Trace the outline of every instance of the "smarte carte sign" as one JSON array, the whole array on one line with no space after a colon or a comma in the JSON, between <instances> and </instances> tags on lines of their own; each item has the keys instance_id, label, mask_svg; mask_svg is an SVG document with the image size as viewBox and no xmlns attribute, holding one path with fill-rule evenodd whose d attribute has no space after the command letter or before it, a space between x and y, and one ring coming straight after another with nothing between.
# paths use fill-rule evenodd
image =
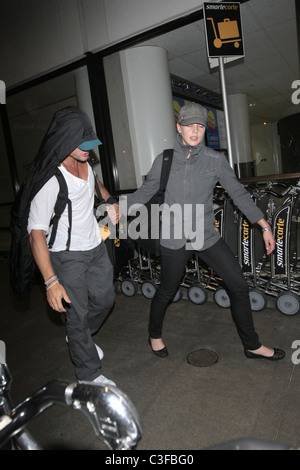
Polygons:
<instances>
[{"instance_id":1,"label":"smarte carte sign","mask_svg":"<svg viewBox=\"0 0 300 470\"><path fill-rule=\"evenodd\" d=\"M205 23L208 57L214 58L217 57L225 57L244 56L244 51L242 33L242 27L239 3L229 3L204 3L203 8Z\"/></svg>"}]
</instances>

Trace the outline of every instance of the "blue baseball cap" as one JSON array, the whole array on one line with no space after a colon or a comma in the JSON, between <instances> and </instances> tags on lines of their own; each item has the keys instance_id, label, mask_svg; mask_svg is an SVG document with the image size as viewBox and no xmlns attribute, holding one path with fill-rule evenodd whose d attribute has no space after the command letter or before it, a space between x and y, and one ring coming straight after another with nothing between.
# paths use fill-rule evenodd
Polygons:
<instances>
[{"instance_id":1,"label":"blue baseball cap","mask_svg":"<svg viewBox=\"0 0 300 470\"><path fill-rule=\"evenodd\" d=\"M78 148L84 151L92 150L93 148L97 146L102 145L102 142L98 139L94 139L92 140L86 141L79 145Z\"/></svg>"}]
</instances>

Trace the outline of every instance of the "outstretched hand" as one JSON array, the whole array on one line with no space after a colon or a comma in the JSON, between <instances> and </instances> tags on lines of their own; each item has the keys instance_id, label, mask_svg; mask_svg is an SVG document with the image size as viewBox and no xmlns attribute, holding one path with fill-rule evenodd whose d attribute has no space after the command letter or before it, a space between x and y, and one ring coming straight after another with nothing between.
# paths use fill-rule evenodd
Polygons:
<instances>
[{"instance_id":1,"label":"outstretched hand","mask_svg":"<svg viewBox=\"0 0 300 470\"><path fill-rule=\"evenodd\" d=\"M268 255L274 251L276 243L274 237L272 233L272 231L264 231L263 233L263 237L265 244L266 250Z\"/></svg>"}]
</instances>

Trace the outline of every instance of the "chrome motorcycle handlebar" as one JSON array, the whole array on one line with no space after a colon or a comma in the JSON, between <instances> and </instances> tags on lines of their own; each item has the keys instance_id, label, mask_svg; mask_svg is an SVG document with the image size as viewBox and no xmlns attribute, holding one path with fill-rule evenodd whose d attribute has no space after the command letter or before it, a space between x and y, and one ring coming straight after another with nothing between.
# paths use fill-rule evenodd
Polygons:
<instances>
[{"instance_id":1,"label":"chrome motorcycle handlebar","mask_svg":"<svg viewBox=\"0 0 300 470\"><path fill-rule=\"evenodd\" d=\"M127 396L117 387L94 384L90 382L72 383L56 380L50 382L35 392L14 408L12 408L8 395L11 383L11 378L8 368L5 364L0 364L0 448L13 437L22 436L22 448L37 448L34 440L23 430L26 424L54 404L64 404L84 413L90 421L97 436L101 438L111 450L128 450L134 448L142 436L142 429L137 411Z\"/></svg>"}]
</instances>

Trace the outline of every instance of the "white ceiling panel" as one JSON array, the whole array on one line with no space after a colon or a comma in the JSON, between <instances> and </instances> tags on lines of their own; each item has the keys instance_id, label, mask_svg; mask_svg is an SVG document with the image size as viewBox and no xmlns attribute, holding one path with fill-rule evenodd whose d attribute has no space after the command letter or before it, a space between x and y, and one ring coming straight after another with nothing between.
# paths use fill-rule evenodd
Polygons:
<instances>
[{"instance_id":1,"label":"white ceiling panel","mask_svg":"<svg viewBox=\"0 0 300 470\"><path fill-rule=\"evenodd\" d=\"M284 21L295 18L295 4L293 1L285 0L251 0L249 4L242 7L246 11L252 12L253 16L262 27L272 26Z\"/></svg>"},{"instance_id":2,"label":"white ceiling panel","mask_svg":"<svg viewBox=\"0 0 300 470\"><path fill-rule=\"evenodd\" d=\"M183 75L186 80L190 80L201 73L201 70L195 66L191 64L180 58L177 58L170 61L169 60L169 65L170 73L181 77L182 77Z\"/></svg>"}]
</instances>

